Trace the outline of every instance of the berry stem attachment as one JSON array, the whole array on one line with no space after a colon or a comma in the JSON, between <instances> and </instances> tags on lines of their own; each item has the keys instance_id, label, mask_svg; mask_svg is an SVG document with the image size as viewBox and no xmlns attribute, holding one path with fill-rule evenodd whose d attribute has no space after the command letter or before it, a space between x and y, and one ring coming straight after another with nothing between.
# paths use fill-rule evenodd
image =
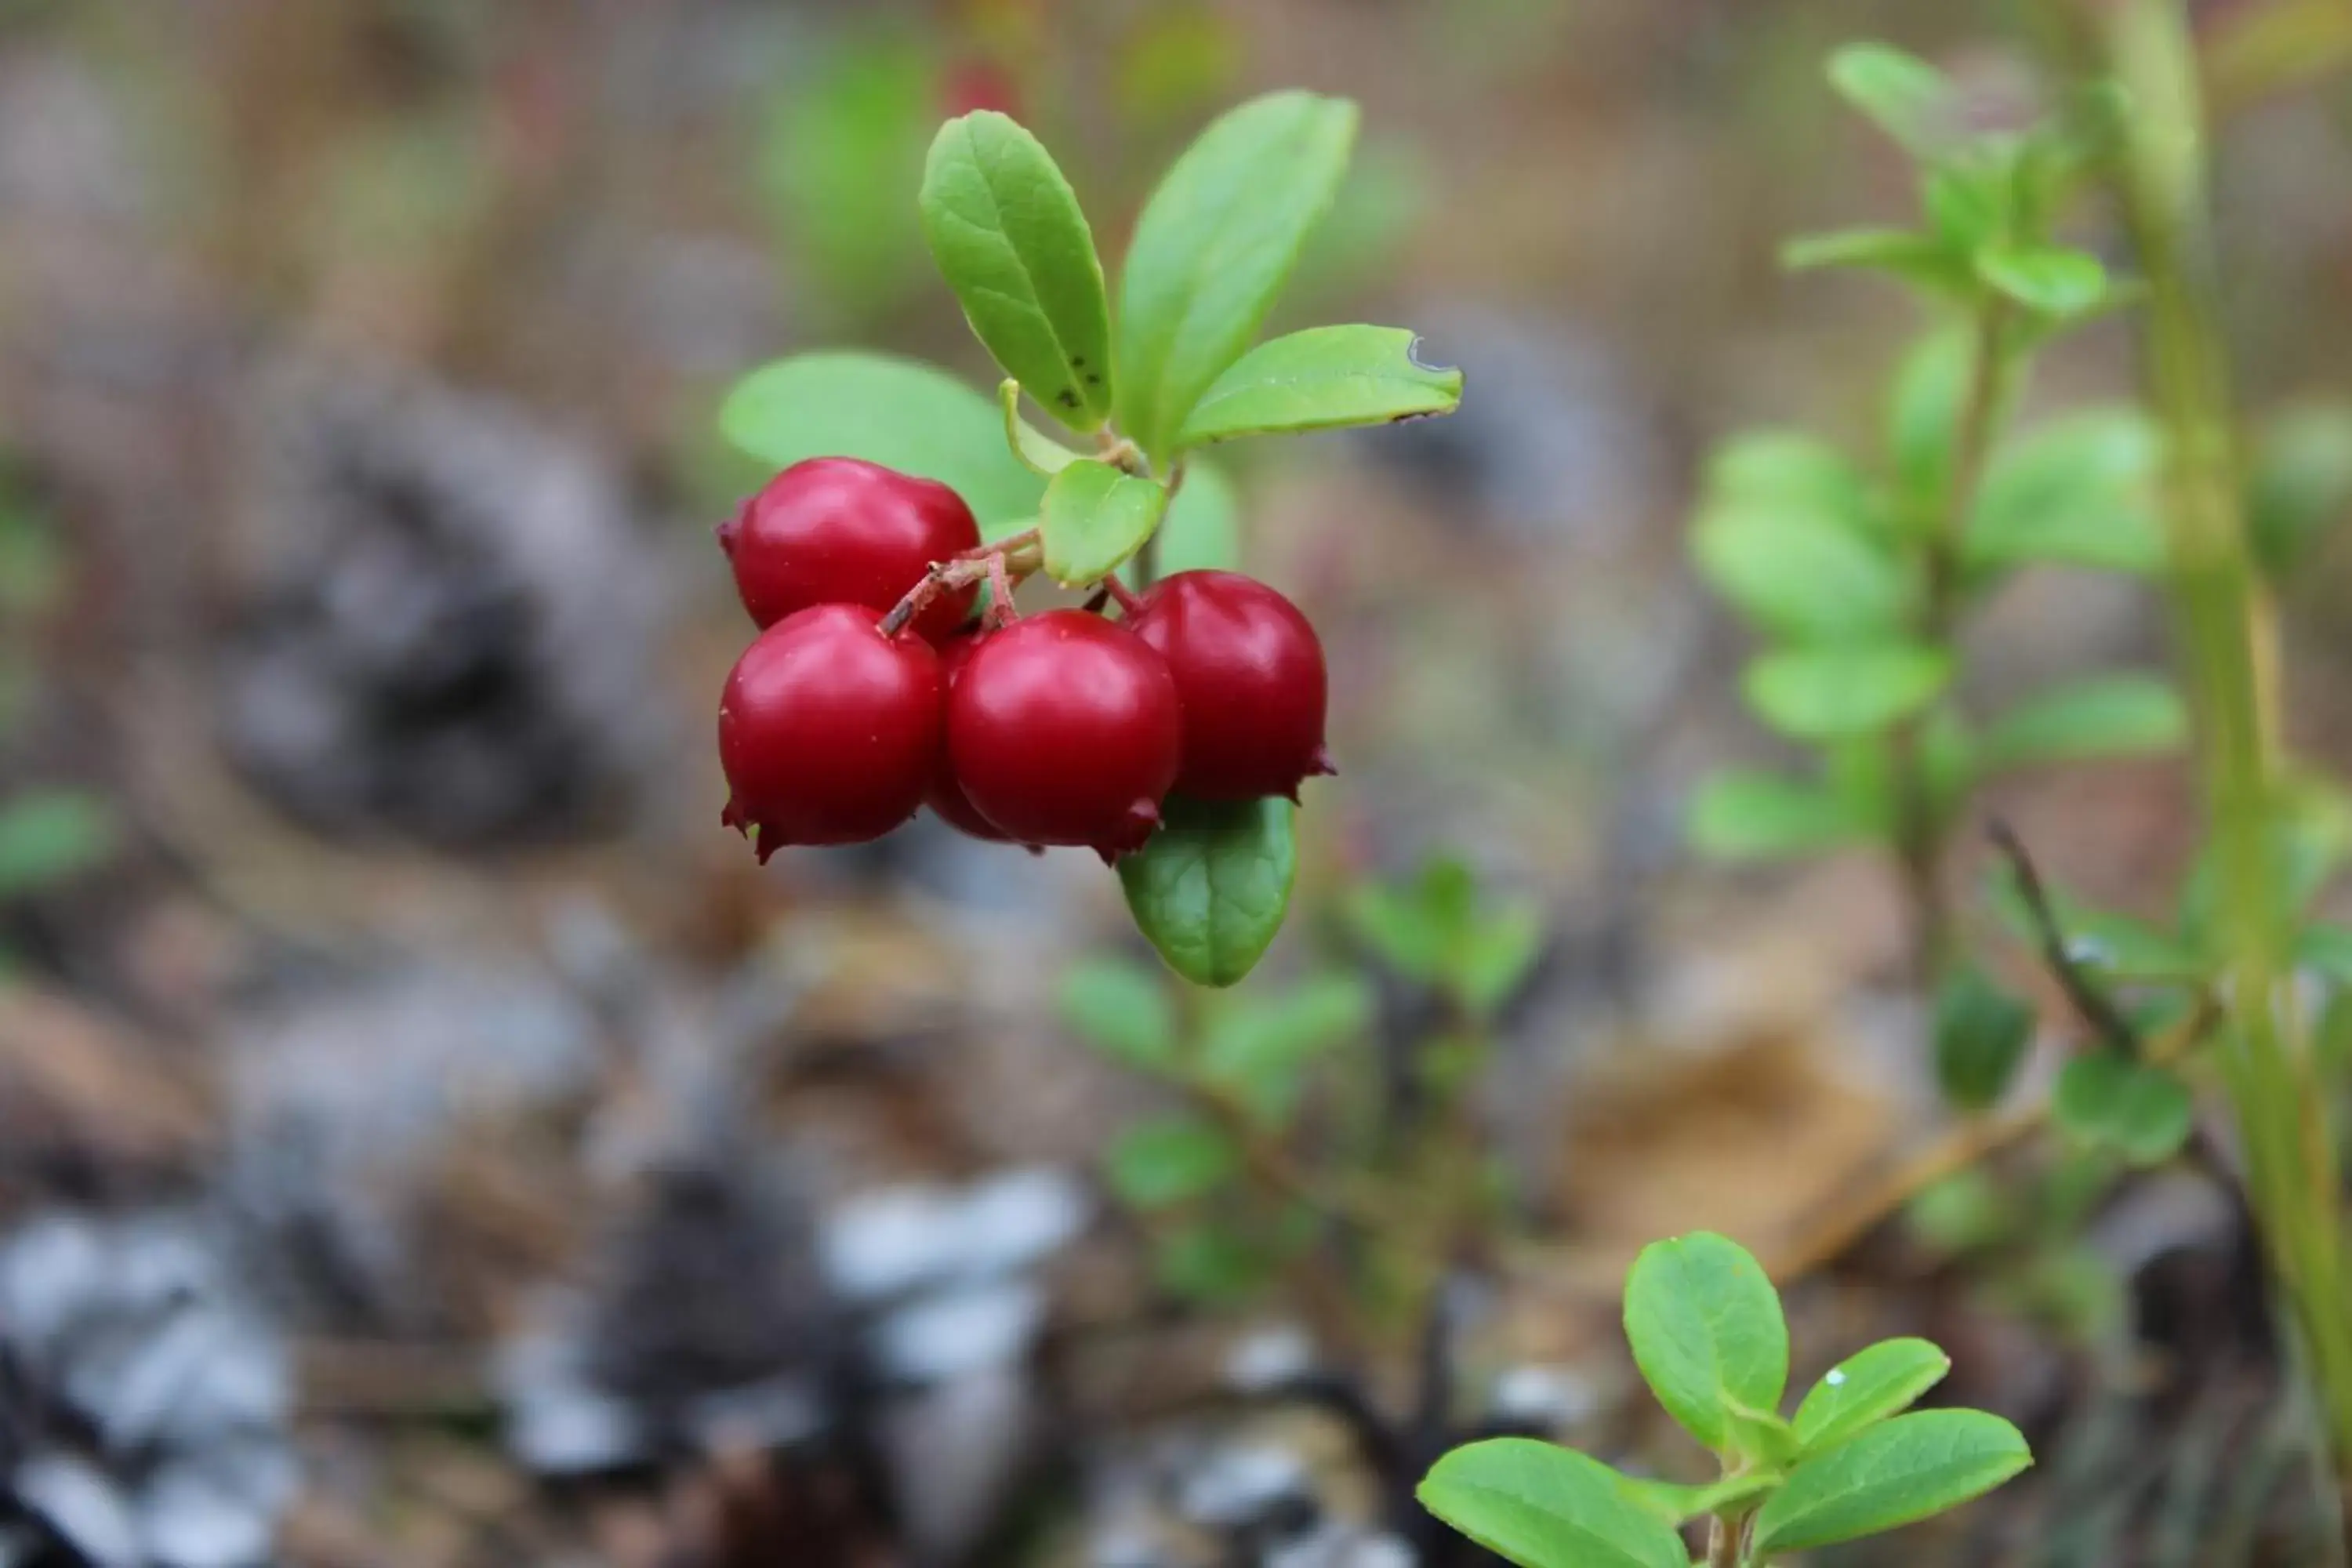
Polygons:
<instances>
[{"instance_id":1,"label":"berry stem attachment","mask_svg":"<svg viewBox=\"0 0 2352 1568\"><path fill-rule=\"evenodd\" d=\"M992 598L986 613L986 619L991 629L1000 629L1017 618L1013 597L1013 584L1003 554L996 553L988 557L987 569Z\"/></svg>"},{"instance_id":2,"label":"berry stem attachment","mask_svg":"<svg viewBox=\"0 0 2352 1568\"><path fill-rule=\"evenodd\" d=\"M897 636L940 594L985 580L994 584L1034 570L1034 557L1039 548L1040 531L1034 527L929 565L922 578L878 624L878 631L886 637ZM1010 586L1001 590L999 603L1010 607ZM1011 561L1015 555L1024 557L1017 568Z\"/></svg>"},{"instance_id":3,"label":"berry stem attachment","mask_svg":"<svg viewBox=\"0 0 2352 1568\"><path fill-rule=\"evenodd\" d=\"M1130 620L1143 608L1142 602L1115 574L1103 579L1099 586L1118 605L1125 617Z\"/></svg>"}]
</instances>

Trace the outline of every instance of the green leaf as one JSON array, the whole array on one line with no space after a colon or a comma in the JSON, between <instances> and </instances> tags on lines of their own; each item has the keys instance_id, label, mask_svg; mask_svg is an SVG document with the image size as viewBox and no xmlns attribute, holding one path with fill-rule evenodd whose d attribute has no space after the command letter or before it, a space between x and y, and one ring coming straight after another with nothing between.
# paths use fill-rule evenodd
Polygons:
<instances>
[{"instance_id":1,"label":"green leaf","mask_svg":"<svg viewBox=\"0 0 2352 1568\"><path fill-rule=\"evenodd\" d=\"M1272 1280L1276 1259L1249 1237L1213 1220L1202 1219L1176 1226L1163 1236L1155 1252L1155 1271L1161 1286L1175 1294L1211 1307L1234 1307L1262 1292Z\"/></svg>"},{"instance_id":2,"label":"green leaf","mask_svg":"<svg viewBox=\"0 0 2352 1568\"><path fill-rule=\"evenodd\" d=\"M1065 974L1058 997L1063 1021L1090 1045L1131 1068L1164 1075L1176 1070L1179 1038L1175 1009L1158 976L1135 963L1113 958L1094 958L1078 963Z\"/></svg>"},{"instance_id":3,"label":"green leaf","mask_svg":"<svg viewBox=\"0 0 2352 1568\"><path fill-rule=\"evenodd\" d=\"M1801 512L1863 535L1877 529L1864 479L1843 453L1825 441L1801 432L1761 429L1732 437L1717 446L1706 465L1705 493L1710 502L1776 512Z\"/></svg>"},{"instance_id":4,"label":"green leaf","mask_svg":"<svg viewBox=\"0 0 2352 1568\"><path fill-rule=\"evenodd\" d=\"M1128 1128L1114 1141L1107 1157L1107 1174L1113 1191L1131 1207L1147 1212L1181 1205L1207 1195L1227 1185L1241 1170L1240 1153L1223 1131L1193 1116L1174 1114L1140 1121Z\"/></svg>"},{"instance_id":5,"label":"green leaf","mask_svg":"<svg viewBox=\"0 0 2352 1568\"><path fill-rule=\"evenodd\" d=\"M2032 1007L1996 985L1980 969L1965 963L1945 979L1937 997L1934 1030L1936 1067L1943 1092L1956 1105L1973 1111L1989 1109L2004 1096L2031 1043L2036 1020Z\"/></svg>"},{"instance_id":6,"label":"green leaf","mask_svg":"<svg viewBox=\"0 0 2352 1568\"><path fill-rule=\"evenodd\" d=\"M1041 478L1049 478L1081 458L1084 455L1037 431L1020 416L1021 383L1009 377L999 384L999 397L1007 445L1020 461Z\"/></svg>"},{"instance_id":7,"label":"green leaf","mask_svg":"<svg viewBox=\"0 0 2352 1568\"><path fill-rule=\"evenodd\" d=\"M1184 482L1171 501L1158 535L1156 562L1161 576L1196 569L1238 570L1241 563L1239 502L1231 481L1220 468L1197 458L1188 459Z\"/></svg>"},{"instance_id":8,"label":"green leaf","mask_svg":"<svg viewBox=\"0 0 2352 1568\"><path fill-rule=\"evenodd\" d=\"M1173 971L1194 984L1220 988L1236 984L1255 966L1278 931L1286 910L1297 868L1293 804L1278 798L1234 803L1202 803L1171 795L1163 806L1165 822L1142 850L1120 860L1118 869L1130 911L1142 932Z\"/></svg>"},{"instance_id":9,"label":"green leaf","mask_svg":"<svg viewBox=\"0 0 2352 1568\"><path fill-rule=\"evenodd\" d=\"M2135 1164L2152 1165L2170 1158L2186 1142L2193 1127L2193 1104L2187 1086L2172 1074L2110 1050L2074 1058L2062 1070L2053 1089L2052 1107L2054 1119L2072 1135L2094 1145L2112 1149Z\"/></svg>"},{"instance_id":10,"label":"green leaf","mask_svg":"<svg viewBox=\"0 0 2352 1568\"><path fill-rule=\"evenodd\" d=\"M2095 910L2057 893L2049 893L2052 910L2073 962L2112 980L2137 983L2174 983L2198 980L2207 967L2194 947L2171 933L2127 916ZM2010 930L2025 941L2039 942L2042 935L2012 876L2006 867L1995 874L1991 886L1995 909Z\"/></svg>"},{"instance_id":11,"label":"green leaf","mask_svg":"<svg viewBox=\"0 0 2352 1568\"><path fill-rule=\"evenodd\" d=\"M1923 184L1923 204L1934 232L1960 264L1961 281L1972 294L1978 286L1978 274L1970 258L1982 248L1997 245L2016 227L2016 189L2013 160L2004 150L1978 144L1930 171Z\"/></svg>"},{"instance_id":12,"label":"green leaf","mask_svg":"<svg viewBox=\"0 0 2352 1568\"><path fill-rule=\"evenodd\" d=\"M1733 769L1715 774L1704 782L1691 800L1686 826L1693 845L1704 855L1728 860L1781 858L1809 855L1869 836L1871 824L1836 792L1818 784L1753 770Z\"/></svg>"},{"instance_id":13,"label":"green leaf","mask_svg":"<svg viewBox=\"0 0 2352 1568\"><path fill-rule=\"evenodd\" d=\"M1573 1450L1528 1438L1502 1436L1457 1447L1440 1458L1419 1485L1415 1494L1424 1508L1469 1539L1521 1568L1688 1568L1688 1556L1675 1530L1627 1494L1622 1478L1604 1465Z\"/></svg>"},{"instance_id":14,"label":"green leaf","mask_svg":"<svg viewBox=\"0 0 2352 1568\"><path fill-rule=\"evenodd\" d=\"M1413 356L1419 339L1405 329L1355 325L1311 328L1261 343L1232 364L1208 387L1183 423L1177 445L1187 447L1252 435L1302 432L1386 423L1450 413L1460 404L1464 376L1459 369L1425 367Z\"/></svg>"},{"instance_id":15,"label":"green leaf","mask_svg":"<svg viewBox=\"0 0 2352 1568\"><path fill-rule=\"evenodd\" d=\"M1837 49L1829 62L1828 74L1832 86L1845 100L1916 157L1926 159L1937 155L1953 142L1960 125L1956 95L1948 79L1937 68L1900 49L1875 43L1858 43Z\"/></svg>"},{"instance_id":16,"label":"green leaf","mask_svg":"<svg viewBox=\"0 0 2352 1568\"><path fill-rule=\"evenodd\" d=\"M1899 1338L1876 1342L1839 1363L1821 1379L1801 1403L1794 1419L1795 1433L1809 1454L1816 1454L1904 1410L1948 1374L1951 1360L1937 1345L1919 1338Z\"/></svg>"},{"instance_id":17,"label":"green leaf","mask_svg":"<svg viewBox=\"0 0 2352 1568\"><path fill-rule=\"evenodd\" d=\"M944 123L932 142L919 198L925 239L976 334L1007 373L1062 422L1085 432L1101 427L1113 403L1110 324L1103 273L1088 226L1069 183L1038 139L1007 115L980 110Z\"/></svg>"},{"instance_id":18,"label":"green leaf","mask_svg":"<svg viewBox=\"0 0 2352 1568\"><path fill-rule=\"evenodd\" d=\"M1218 1011L1202 1041L1200 1068L1202 1077L1234 1091L1263 1122L1276 1126L1288 1120L1302 1089L1304 1071L1317 1057L1366 1033L1373 1017L1375 999L1369 984L1352 975L1332 974L1311 980L1266 999L1235 994Z\"/></svg>"},{"instance_id":19,"label":"green leaf","mask_svg":"<svg viewBox=\"0 0 2352 1568\"><path fill-rule=\"evenodd\" d=\"M1516 994L1543 953L1546 936L1544 912L1538 903L1528 901L1509 906L1475 923L1466 934L1452 964L1454 989L1464 1008L1474 1016L1488 1016Z\"/></svg>"},{"instance_id":20,"label":"green leaf","mask_svg":"<svg viewBox=\"0 0 2352 1568\"><path fill-rule=\"evenodd\" d=\"M1008 451L1001 411L983 395L942 372L914 361L861 353L818 353L777 361L742 378L726 397L719 416L722 431L733 445L779 469L814 456L849 456L943 482L959 491L985 529L1036 515L1045 483Z\"/></svg>"},{"instance_id":21,"label":"green leaf","mask_svg":"<svg viewBox=\"0 0 2352 1568\"><path fill-rule=\"evenodd\" d=\"M1054 476L1044 495L1039 521L1045 569L1056 581L1070 587L1090 584L1111 574L1147 542L1169 504L1166 489L1154 480L1127 474L1107 462L1080 458Z\"/></svg>"},{"instance_id":22,"label":"green leaf","mask_svg":"<svg viewBox=\"0 0 2352 1568\"><path fill-rule=\"evenodd\" d=\"M858 37L829 50L766 94L758 161L759 184L774 210L774 227L796 274L812 279L835 309L864 319L898 301L924 277L924 249L915 206L906 196L921 178L927 142L935 121L936 68L932 54L910 37Z\"/></svg>"},{"instance_id":23,"label":"green leaf","mask_svg":"<svg viewBox=\"0 0 2352 1568\"><path fill-rule=\"evenodd\" d=\"M1619 1475L1620 1488L1636 1503L1665 1523L1679 1525L1685 1521L1753 1500L1775 1489L1783 1479L1780 1471L1767 1468L1703 1484L1685 1484Z\"/></svg>"},{"instance_id":24,"label":"green leaf","mask_svg":"<svg viewBox=\"0 0 2352 1568\"><path fill-rule=\"evenodd\" d=\"M1904 624L1911 594L1905 572L1874 540L1817 512L1719 505L1702 515L1694 530L1692 550L1700 573L1715 589L1768 634L1811 642L1853 640L1889 636Z\"/></svg>"},{"instance_id":25,"label":"green leaf","mask_svg":"<svg viewBox=\"0 0 2352 1568\"><path fill-rule=\"evenodd\" d=\"M1637 1367L1666 1412L1704 1445L1718 1451L1733 1446L1738 1419L1774 1412L1785 1387L1789 1359L1788 1332L1777 1293L1754 1257L1723 1236L1702 1232L1645 1247L1629 1273L1624 1294L1624 1325Z\"/></svg>"},{"instance_id":26,"label":"green leaf","mask_svg":"<svg viewBox=\"0 0 2352 1568\"><path fill-rule=\"evenodd\" d=\"M2153 426L2137 409L2113 408L2085 411L2046 424L1994 458L1960 544L1963 566L1975 575L2031 562L2152 574L2166 564L2166 546L2153 502L2161 445Z\"/></svg>"},{"instance_id":27,"label":"green leaf","mask_svg":"<svg viewBox=\"0 0 2352 1568\"><path fill-rule=\"evenodd\" d=\"M1928 331L1908 350L1898 366L1889 402L1888 441L1897 490L1905 504L1906 526L1915 531L1940 512L1950 489L1953 449L1972 376L1976 347L1966 327L1944 326Z\"/></svg>"},{"instance_id":28,"label":"green leaf","mask_svg":"<svg viewBox=\"0 0 2352 1568\"><path fill-rule=\"evenodd\" d=\"M1159 458L1173 455L1177 433L1208 388L1243 354L1293 268L1306 237L1330 205L1345 172L1359 118L1352 102L1286 90L1254 100L1219 118L1171 166L1139 217L1123 270L1119 310L1120 420L1126 433Z\"/></svg>"},{"instance_id":29,"label":"green leaf","mask_svg":"<svg viewBox=\"0 0 2352 1568\"><path fill-rule=\"evenodd\" d=\"M1785 244L1780 252L1781 266L1792 271L1829 268L1853 268L1887 274L1915 285L1956 291L1967 286L1970 275L1939 237L1900 229L1857 229L1807 236Z\"/></svg>"},{"instance_id":30,"label":"green leaf","mask_svg":"<svg viewBox=\"0 0 2352 1568\"><path fill-rule=\"evenodd\" d=\"M19 793L0 805L0 900L33 892L96 868L115 853L118 836L113 814L98 798L79 791L40 789Z\"/></svg>"},{"instance_id":31,"label":"green leaf","mask_svg":"<svg viewBox=\"0 0 2352 1568\"><path fill-rule=\"evenodd\" d=\"M2189 739L2189 715L2178 694L2165 681L2147 675L2121 674L2084 679L2042 693L2009 710L1985 731L1979 757L1986 771L2004 771L2035 764L2104 757L2159 753L2179 749Z\"/></svg>"},{"instance_id":32,"label":"green leaf","mask_svg":"<svg viewBox=\"0 0 2352 1568\"><path fill-rule=\"evenodd\" d=\"M1425 984L1439 984L1451 973L1475 914L1476 885L1468 866L1449 857L1432 857L1411 883L1365 883L1349 895L1341 912L1352 933L1386 964L1406 977Z\"/></svg>"},{"instance_id":33,"label":"green leaf","mask_svg":"<svg viewBox=\"0 0 2352 1568\"><path fill-rule=\"evenodd\" d=\"M2102 304L2108 291L2105 268L2095 256L2061 247L1994 245L1979 250L1974 258L1975 274L1990 288L2032 310L2060 318L2080 315Z\"/></svg>"},{"instance_id":34,"label":"green leaf","mask_svg":"<svg viewBox=\"0 0 2352 1568\"><path fill-rule=\"evenodd\" d=\"M1754 1543L1757 1555L1803 1550L1887 1531L1948 1510L1990 1490L2027 1468L2032 1459L2023 1438L2011 1424L1994 1415L1972 1410L1936 1410L1895 1416L1799 1465L1755 1517Z\"/></svg>"},{"instance_id":35,"label":"green leaf","mask_svg":"<svg viewBox=\"0 0 2352 1568\"><path fill-rule=\"evenodd\" d=\"M1952 677L1952 658L1948 652L1903 642L1797 649L1766 654L1750 662L1743 678L1743 690L1751 707L1767 723L1793 739L1818 742L1864 734L1885 729L1920 710L1940 695Z\"/></svg>"},{"instance_id":36,"label":"green leaf","mask_svg":"<svg viewBox=\"0 0 2352 1568\"><path fill-rule=\"evenodd\" d=\"M2352 405L2330 402L2295 408L2267 420L2253 446L2248 484L2248 525L2255 549L2265 569L2276 577L2289 572L2330 528L2352 512Z\"/></svg>"}]
</instances>

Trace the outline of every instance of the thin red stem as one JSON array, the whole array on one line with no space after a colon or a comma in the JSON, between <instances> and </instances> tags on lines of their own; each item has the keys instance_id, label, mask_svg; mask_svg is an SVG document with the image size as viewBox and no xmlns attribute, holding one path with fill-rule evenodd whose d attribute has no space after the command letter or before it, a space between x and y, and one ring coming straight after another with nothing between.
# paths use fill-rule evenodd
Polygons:
<instances>
[{"instance_id":1,"label":"thin red stem","mask_svg":"<svg viewBox=\"0 0 2352 1568\"><path fill-rule=\"evenodd\" d=\"M1101 585L1118 605L1127 618L1131 619L1143 608L1142 600L1129 589L1117 575L1113 574L1102 580Z\"/></svg>"}]
</instances>

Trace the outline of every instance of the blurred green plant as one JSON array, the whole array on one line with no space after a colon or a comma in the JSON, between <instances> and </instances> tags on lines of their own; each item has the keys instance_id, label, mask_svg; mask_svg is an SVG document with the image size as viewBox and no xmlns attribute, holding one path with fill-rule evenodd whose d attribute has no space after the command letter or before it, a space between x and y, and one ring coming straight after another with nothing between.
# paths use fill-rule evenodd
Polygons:
<instances>
[{"instance_id":1,"label":"blurred green plant","mask_svg":"<svg viewBox=\"0 0 2352 1568\"><path fill-rule=\"evenodd\" d=\"M2025 1440L2007 1420L1972 1409L1909 1410L1951 1367L1948 1355L1920 1339L1885 1340L1860 1351L1823 1374L1790 1418L1780 1415L1790 1368L1790 1338L1779 1296L1756 1258L1722 1236L1701 1232L1644 1247L1627 1276L1622 1322L1635 1364L1661 1407L1718 1461L1715 1481L1686 1486L1626 1475L1573 1449L1517 1436L1490 1439L1454 1448L1431 1469L1417 1495L1433 1514L1520 1568L1691 1568L1680 1528L1705 1519L1709 1568L1734 1568L1890 1531L1957 1507L2002 1484L2032 1463Z\"/></svg>"}]
</instances>

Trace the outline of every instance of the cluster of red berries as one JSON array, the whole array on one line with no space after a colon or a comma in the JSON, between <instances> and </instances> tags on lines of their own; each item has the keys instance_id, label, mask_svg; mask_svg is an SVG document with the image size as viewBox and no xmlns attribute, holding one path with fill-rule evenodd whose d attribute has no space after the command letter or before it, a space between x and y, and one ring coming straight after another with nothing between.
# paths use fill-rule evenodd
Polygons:
<instances>
[{"instance_id":1,"label":"cluster of red berries","mask_svg":"<svg viewBox=\"0 0 2352 1568\"><path fill-rule=\"evenodd\" d=\"M763 631L736 663L724 689L718 725L720 758L731 792L723 822L752 835L761 861L782 845L837 845L876 839L925 805L968 835L1032 846L1084 846L1110 859L1144 845L1171 791L1209 801L1293 796L1305 777L1332 771L1323 741L1328 678L1319 642L1305 616L1281 594L1242 574L1215 571L1181 572L1121 602L1121 621L1076 607L1016 618L1005 604L976 622L971 613L985 557L972 513L951 488L853 458L813 458L783 470L718 531L746 607Z\"/></svg>"}]
</instances>

